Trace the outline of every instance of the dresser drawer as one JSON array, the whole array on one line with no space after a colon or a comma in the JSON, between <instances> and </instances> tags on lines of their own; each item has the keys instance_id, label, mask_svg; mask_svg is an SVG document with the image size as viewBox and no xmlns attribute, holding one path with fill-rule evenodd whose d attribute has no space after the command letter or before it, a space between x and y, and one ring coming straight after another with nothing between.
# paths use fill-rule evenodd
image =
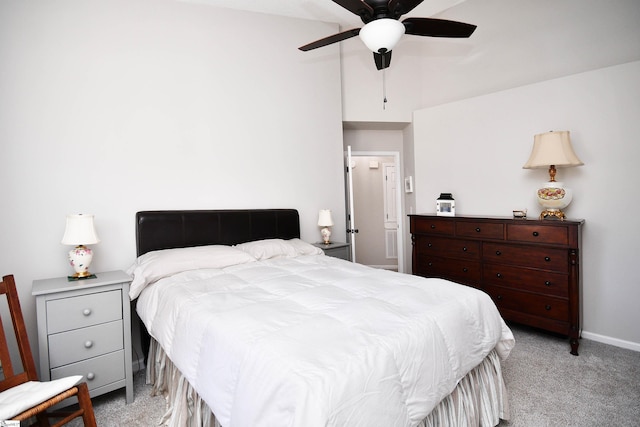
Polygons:
<instances>
[{"instance_id":1,"label":"dresser drawer","mask_svg":"<svg viewBox=\"0 0 640 427\"><path fill-rule=\"evenodd\" d=\"M488 285L482 288L491 296L500 311L505 310L516 311L547 318L563 321L567 320L569 313L569 305L568 300L555 297L522 292L502 287Z\"/></svg>"},{"instance_id":2,"label":"dresser drawer","mask_svg":"<svg viewBox=\"0 0 640 427\"><path fill-rule=\"evenodd\" d=\"M82 381L86 381L89 389L91 390L125 379L125 373L124 350L120 350L115 352L100 356L57 368L51 370L51 379L53 380L73 375L83 375Z\"/></svg>"},{"instance_id":3,"label":"dresser drawer","mask_svg":"<svg viewBox=\"0 0 640 427\"><path fill-rule=\"evenodd\" d=\"M422 233L446 235L454 235L454 223L451 219L424 217L419 219L413 219L411 223L411 233Z\"/></svg>"},{"instance_id":4,"label":"dresser drawer","mask_svg":"<svg viewBox=\"0 0 640 427\"><path fill-rule=\"evenodd\" d=\"M80 328L122 319L122 295L121 290L112 290L114 291L101 292L66 298L55 299L47 301L46 308L47 330L49 334Z\"/></svg>"},{"instance_id":5,"label":"dresser drawer","mask_svg":"<svg viewBox=\"0 0 640 427\"><path fill-rule=\"evenodd\" d=\"M480 242L476 241L456 239L426 235L418 235L415 242L421 254L428 255L433 255L447 257L453 257L465 259L480 259Z\"/></svg>"},{"instance_id":6,"label":"dresser drawer","mask_svg":"<svg viewBox=\"0 0 640 427\"><path fill-rule=\"evenodd\" d=\"M123 348L123 325L122 320L121 320L98 325L50 335L49 337L50 367L53 368L112 352Z\"/></svg>"},{"instance_id":7,"label":"dresser drawer","mask_svg":"<svg viewBox=\"0 0 640 427\"><path fill-rule=\"evenodd\" d=\"M460 221L456 223L456 236L463 237L469 237L481 239L497 239L501 240L504 239L504 224L500 223L464 221Z\"/></svg>"},{"instance_id":8,"label":"dresser drawer","mask_svg":"<svg viewBox=\"0 0 640 427\"><path fill-rule=\"evenodd\" d=\"M510 288L566 298L568 294L569 280L568 275L564 274L545 271L534 270L505 265L486 263L483 267L482 277L483 283L490 285L496 285Z\"/></svg>"},{"instance_id":9,"label":"dresser drawer","mask_svg":"<svg viewBox=\"0 0 640 427\"><path fill-rule=\"evenodd\" d=\"M511 245L496 243L491 243L483 242L483 261L494 263L501 263L528 267L564 273L568 273L569 268L568 255L568 251L564 249Z\"/></svg>"},{"instance_id":10,"label":"dresser drawer","mask_svg":"<svg viewBox=\"0 0 640 427\"><path fill-rule=\"evenodd\" d=\"M518 241L536 243L556 244L565 246L569 244L569 231L567 227L555 226L534 225L530 224L509 224L507 227L507 240L512 241Z\"/></svg>"},{"instance_id":11,"label":"dresser drawer","mask_svg":"<svg viewBox=\"0 0 640 427\"><path fill-rule=\"evenodd\" d=\"M471 261L446 258L423 256L418 261L418 274L427 277L437 277L449 279L474 286L478 286L481 276L481 269L479 261Z\"/></svg>"}]
</instances>

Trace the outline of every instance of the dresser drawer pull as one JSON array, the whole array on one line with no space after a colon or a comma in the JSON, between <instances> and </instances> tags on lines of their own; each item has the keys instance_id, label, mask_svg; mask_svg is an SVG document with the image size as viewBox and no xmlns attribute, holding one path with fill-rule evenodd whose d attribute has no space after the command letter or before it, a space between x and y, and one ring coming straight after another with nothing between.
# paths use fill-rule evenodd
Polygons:
<instances>
[{"instance_id":1,"label":"dresser drawer pull","mask_svg":"<svg viewBox=\"0 0 640 427\"><path fill-rule=\"evenodd\" d=\"M476 227L475 230L475 231L479 233L480 231L481 233L481 228L480 227Z\"/></svg>"},{"instance_id":2,"label":"dresser drawer pull","mask_svg":"<svg viewBox=\"0 0 640 427\"><path fill-rule=\"evenodd\" d=\"M501 251L498 250L495 252L497 256L500 256L501 255Z\"/></svg>"},{"instance_id":3,"label":"dresser drawer pull","mask_svg":"<svg viewBox=\"0 0 640 427\"><path fill-rule=\"evenodd\" d=\"M93 380L95 378L95 374L93 372L89 372L86 376L87 380Z\"/></svg>"},{"instance_id":4,"label":"dresser drawer pull","mask_svg":"<svg viewBox=\"0 0 640 427\"><path fill-rule=\"evenodd\" d=\"M535 237L538 237L539 235L540 234L536 231L535 231L531 234Z\"/></svg>"},{"instance_id":5,"label":"dresser drawer pull","mask_svg":"<svg viewBox=\"0 0 640 427\"><path fill-rule=\"evenodd\" d=\"M497 273L496 275L498 279L499 277L501 279L503 277L501 273Z\"/></svg>"},{"instance_id":6,"label":"dresser drawer pull","mask_svg":"<svg viewBox=\"0 0 640 427\"><path fill-rule=\"evenodd\" d=\"M429 267L432 267L433 265L432 261L431 263L430 261L428 264Z\"/></svg>"},{"instance_id":7,"label":"dresser drawer pull","mask_svg":"<svg viewBox=\"0 0 640 427\"><path fill-rule=\"evenodd\" d=\"M465 252L468 250L467 247L463 247L462 251L463 250Z\"/></svg>"},{"instance_id":8,"label":"dresser drawer pull","mask_svg":"<svg viewBox=\"0 0 640 427\"><path fill-rule=\"evenodd\" d=\"M432 243L428 243L427 246L430 248L433 246Z\"/></svg>"},{"instance_id":9,"label":"dresser drawer pull","mask_svg":"<svg viewBox=\"0 0 640 427\"><path fill-rule=\"evenodd\" d=\"M545 305L545 309L548 311L551 310L551 305Z\"/></svg>"},{"instance_id":10,"label":"dresser drawer pull","mask_svg":"<svg viewBox=\"0 0 640 427\"><path fill-rule=\"evenodd\" d=\"M547 256L548 257L546 257L543 259L547 262L550 262L551 260L551 258Z\"/></svg>"},{"instance_id":11,"label":"dresser drawer pull","mask_svg":"<svg viewBox=\"0 0 640 427\"><path fill-rule=\"evenodd\" d=\"M551 282L550 281L546 281L544 282L545 286L549 286L547 287L551 286Z\"/></svg>"},{"instance_id":12,"label":"dresser drawer pull","mask_svg":"<svg viewBox=\"0 0 640 427\"><path fill-rule=\"evenodd\" d=\"M83 315L85 316L89 316L92 312L91 309L87 308L86 307L83 311Z\"/></svg>"},{"instance_id":13,"label":"dresser drawer pull","mask_svg":"<svg viewBox=\"0 0 640 427\"><path fill-rule=\"evenodd\" d=\"M435 229L437 227L433 224L431 224L430 228L433 229Z\"/></svg>"},{"instance_id":14,"label":"dresser drawer pull","mask_svg":"<svg viewBox=\"0 0 640 427\"><path fill-rule=\"evenodd\" d=\"M502 298L502 295L497 295L496 298L498 300L502 300L503 296Z\"/></svg>"},{"instance_id":15,"label":"dresser drawer pull","mask_svg":"<svg viewBox=\"0 0 640 427\"><path fill-rule=\"evenodd\" d=\"M465 273L469 272L468 271L468 267L467 269L466 267L461 270Z\"/></svg>"},{"instance_id":16,"label":"dresser drawer pull","mask_svg":"<svg viewBox=\"0 0 640 427\"><path fill-rule=\"evenodd\" d=\"M84 347L88 349L92 347L93 346L93 342L90 340L89 340L84 343Z\"/></svg>"}]
</instances>

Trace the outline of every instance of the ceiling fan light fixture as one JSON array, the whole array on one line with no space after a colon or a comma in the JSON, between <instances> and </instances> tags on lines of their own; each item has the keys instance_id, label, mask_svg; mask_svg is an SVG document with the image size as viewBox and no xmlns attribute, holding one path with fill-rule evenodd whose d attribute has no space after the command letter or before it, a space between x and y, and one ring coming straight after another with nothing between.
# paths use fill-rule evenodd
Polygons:
<instances>
[{"instance_id":1,"label":"ceiling fan light fixture","mask_svg":"<svg viewBox=\"0 0 640 427\"><path fill-rule=\"evenodd\" d=\"M369 22L360 30L359 35L364 44L374 53L384 53L392 50L405 32L405 26L397 20L389 18L383 18Z\"/></svg>"}]
</instances>

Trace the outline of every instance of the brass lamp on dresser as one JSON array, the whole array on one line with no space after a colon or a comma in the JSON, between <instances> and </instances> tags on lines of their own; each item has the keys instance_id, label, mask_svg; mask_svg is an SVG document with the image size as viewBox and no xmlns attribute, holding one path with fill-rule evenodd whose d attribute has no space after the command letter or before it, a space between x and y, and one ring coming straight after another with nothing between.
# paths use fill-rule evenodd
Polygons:
<instances>
[{"instance_id":1,"label":"brass lamp on dresser","mask_svg":"<svg viewBox=\"0 0 640 427\"><path fill-rule=\"evenodd\" d=\"M491 296L504 319L564 335L569 337L572 354L577 355L581 330L581 279L580 268L582 220L543 220L464 216L444 217L433 215L409 215L413 249L413 274L428 277L438 277L481 289Z\"/></svg>"}]
</instances>

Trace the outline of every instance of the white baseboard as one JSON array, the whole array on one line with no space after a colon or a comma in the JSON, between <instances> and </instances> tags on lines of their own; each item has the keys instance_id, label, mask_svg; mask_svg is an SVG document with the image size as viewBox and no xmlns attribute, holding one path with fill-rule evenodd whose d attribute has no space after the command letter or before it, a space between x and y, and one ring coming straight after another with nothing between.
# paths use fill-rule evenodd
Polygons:
<instances>
[{"instance_id":1,"label":"white baseboard","mask_svg":"<svg viewBox=\"0 0 640 427\"><path fill-rule=\"evenodd\" d=\"M640 352L640 343L632 342L606 336L585 331L582 331L581 336L584 338L610 345L635 351Z\"/></svg>"}]
</instances>

